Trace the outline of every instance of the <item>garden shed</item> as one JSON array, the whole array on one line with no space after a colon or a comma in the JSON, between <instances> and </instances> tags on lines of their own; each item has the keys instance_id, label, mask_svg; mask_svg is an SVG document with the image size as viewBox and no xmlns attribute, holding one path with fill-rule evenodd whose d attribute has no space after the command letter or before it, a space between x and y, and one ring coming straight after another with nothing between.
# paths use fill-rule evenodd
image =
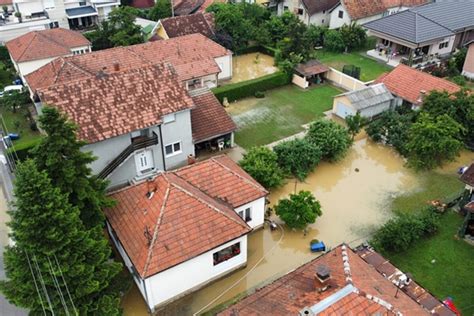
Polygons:
<instances>
[{"instance_id":1,"label":"garden shed","mask_svg":"<svg viewBox=\"0 0 474 316\"><path fill-rule=\"evenodd\" d=\"M311 60L305 63L298 64L295 68L292 82L296 85L300 87L305 89L314 84L321 84L324 80L324 75L331 69L317 60Z\"/></svg>"}]
</instances>

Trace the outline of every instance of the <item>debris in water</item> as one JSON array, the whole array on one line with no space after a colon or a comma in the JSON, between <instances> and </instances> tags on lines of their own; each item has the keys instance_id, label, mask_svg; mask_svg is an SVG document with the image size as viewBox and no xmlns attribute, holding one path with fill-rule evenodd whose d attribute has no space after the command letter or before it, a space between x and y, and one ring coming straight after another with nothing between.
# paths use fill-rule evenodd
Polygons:
<instances>
[{"instance_id":1,"label":"debris in water","mask_svg":"<svg viewBox=\"0 0 474 316\"><path fill-rule=\"evenodd\" d=\"M355 172L359 172L359 168L355 168Z\"/></svg>"}]
</instances>

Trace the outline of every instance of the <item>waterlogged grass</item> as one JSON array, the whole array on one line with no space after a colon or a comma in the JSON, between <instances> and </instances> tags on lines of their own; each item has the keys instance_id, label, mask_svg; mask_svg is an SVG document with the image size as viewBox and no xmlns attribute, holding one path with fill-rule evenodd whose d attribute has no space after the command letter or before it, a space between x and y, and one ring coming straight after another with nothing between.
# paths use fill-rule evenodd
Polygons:
<instances>
[{"instance_id":1,"label":"waterlogged grass","mask_svg":"<svg viewBox=\"0 0 474 316\"><path fill-rule=\"evenodd\" d=\"M316 86L310 89L304 90L293 85L289 85L284 87L265 92L265 99L248 98L232 103L228 109L229 113L238 126L238 130L235 136L235 142L239 145L247 149L254 146L264 145L292 135L302 131L303 129L302 125L306 124L322 116L324 112L332 109L333 97L343 91L330 85L324 85Z\"/></svg>"},{"instance_id":2,"label":"waterlogged grass","mask_svg":"<svg viewBox=\"0 0 474 316\"><path fill-rule=\"evenodd\" d=\"M441 217L440 231L433 237L417 241L409 250L399 254L384 254L388 259L402 271L411 273L416 281L441 300L449 296L453 298L455 304L463 315L470 315L474 314L474 247L464 241L457 238L456 234L463 221L463 217L451 211Z\"/></svg>"}]
</instances>

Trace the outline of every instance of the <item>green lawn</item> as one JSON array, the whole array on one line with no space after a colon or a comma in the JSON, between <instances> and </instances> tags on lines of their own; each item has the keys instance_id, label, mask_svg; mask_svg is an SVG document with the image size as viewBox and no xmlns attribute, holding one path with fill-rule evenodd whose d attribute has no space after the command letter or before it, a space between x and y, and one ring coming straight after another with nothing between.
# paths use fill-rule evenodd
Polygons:
<instances>
[{"instance_id":1,"label":"green lawn","mask_svg":"<svg viewBox=\"0 0 474 316\"><path fill-rule=\"evenodd\" d=\"M338 70L342 71L343 65L353 65L357 66L361 68L361 80L365 82L366 81L374 80L382 74L382 73L390 71L392 68L383 63L374 60L368 57L363 56L361 52L343 53L336 53L330 52L323 50L319 50L321 51L317 51L317 58L323 63Z\"/></svg>"},{"instance_id":2,"label":"green lawn","mask_svg":"<svg viewBox=\"0 0 474 316\"><path fill-rule=\"evenodd\" d=\"M385 254L393 264L403 271L411 273L416 281L441 300L448 296L452 297L456 306L460 309L463 315L472 315L474 312L474 247L461 240L457 239L455 235L464 219L456 213L450 211L442 217L440 231L433 237L416 242L408 251L398 254ZM431 260L435 260L434 264Z\"/></svg>"},{"instance_id":3,"label":"green lawn","mask_svg":"<svg viewBox=\"0 0 474 316\"><path fill-rule=\"evenodd\" d=\"M253 146L264 145L297 133L303 130L303 125L323 116L323 112L331 109L334 96L342 92L341 90L330 85L324 85L318 86L305 90L299 88L294 85L289 85L284 87L267 91L264 99L248 98L232 103L227 109L238 127L235 137L235 142L239 145L247 149Z\"/></svg>"},{"instance_id":4,"label":"green lawn","mask_svg":"<svg viewBox=\"0 0 474 316\"><path fill-rule=\"evenodd\" d=\"M0 114L3 118L3 121L1 122L2 130L4 129L3 124L5 123L8 132L13 133L20 133L20 139L13 142L14 146L20 146L23 144L29 143L41 137L41 134L38 132L32 131L28 122L25 116L25 110L18 110L14 113L4 108L0 108ZM15 122L19 122L19 127L18 129Z\"/></svg>"}]
</instances>

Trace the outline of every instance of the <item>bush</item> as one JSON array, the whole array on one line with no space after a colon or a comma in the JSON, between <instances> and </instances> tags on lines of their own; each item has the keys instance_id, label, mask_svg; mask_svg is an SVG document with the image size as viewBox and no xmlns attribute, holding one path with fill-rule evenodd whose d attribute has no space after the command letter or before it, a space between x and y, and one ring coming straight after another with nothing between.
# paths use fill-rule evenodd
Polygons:
<instances>
[{"instance_id":1,"label":"bush","mask_svg":"<svg viewBox=\"0 0 474 316\"><path fill-rule=\"evenodd\" d=\"M301 191L297 194L290 194L289 199L281 199L275 207L276 214L285 222L288 227L295 229L305 229L308 224L314 223L317 217L322 215L321 207L319 201L317 201L310 191Z\"/></svg>"},{"instance_id":2,"label":"bush","mask_svg":"<svg viewBox=\"0 0 474 316\"><path fill-rule=\"evenodd\" d=\"M308 132L305 138L311 143L320 148L322 153L322 157L331 161L336 161L342 158L346 153L352 143L351 137L345 128L332 121L320 119L312 123Z\"/></svg>"},{"instance_id":3,"label":"bush","mask_svg":"<svg viewBox=\"0 0 474 316\"><path fill-rule=\"evenodd\" d=\"M221 87L215 88L212 90L215 95L219 100L221 104L226 96L229 102L235 101L250 96L254 96L257 91L264 91L286 85L290 83L290 79L288 75L282 72L276 72L276 73L265 76L255 79L233 84L227 85Z\"/></svg>"},{"instance_id":4,"label":"bush","mask_svg":"<svg viewBox=\"0 0 474 316\"><path fill-rule=\"evenodd\" d=\"M277 155L266 147L253 147L244 155L242 160L239 163L242 168L258 182L267 189L277 187L282 184L284 176L282 171L277 162Z\"/></svg>"},{"instance_id":5,"label":"bush","mask_svg":"<svg viewBox=\"0 0 474 316\"><path fill-rule=\"evenodd\" d=\"M265 93L261 91L256 91L258 92L255 92L254 96L257 98L263 98L265 97Z\"/></svg>"},{"instance_id":6,"label":"bush","mask_svg":"<svg viewBox=\"0 0 474 316\"><path fill-rule=\"evenodd\" d=\"M400 216L391 219L380 228L374 235L370 243L379 251L402 252L408 249L411 244L418 239L427 236L432 235L439 229L439 215L431 208L418 214L412 214Z\"/></svg>"},{"instance_id":7,"label":"bush","mask_svg":"<svg viewBox=\"0 0 474 316\"><path fill-rule=\"evenodd\" d=\"M324 42L324 47L328 49L329 51L338 52L343 52L346 46L343 38L341 34L338 30L328 30L325 35Z\"/></svg>"},{"instance_id":8,"label":"bush","mask_svg":"<svg viewBox=\"0 0 474 316\"><path fill-rule=\"evenodd\" d=\"M303 181L316 166L320 162L322 154L320 148L304 139L294 139L296 140L286 141L279 144L273 148L278 158L278 163L283 170L287 173L289 173L296 177L298 180Z\"/></svg>"}]
</instances>

